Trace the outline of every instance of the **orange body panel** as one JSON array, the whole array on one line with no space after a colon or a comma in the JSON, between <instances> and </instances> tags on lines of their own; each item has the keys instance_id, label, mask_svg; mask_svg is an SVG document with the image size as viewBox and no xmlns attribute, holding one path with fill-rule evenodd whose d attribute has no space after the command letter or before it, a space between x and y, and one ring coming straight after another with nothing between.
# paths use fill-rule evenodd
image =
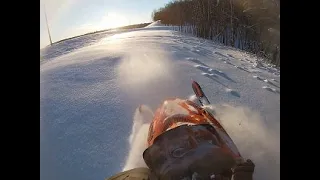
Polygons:
<instances>
[{"instance_id":1,"label":"orange body panel","mask_svg":"<svg viewBox=\"0 0 320 180\"><path fill-rule=\"evenodd\" d=\"M193 125L204 124L210 124L215 129L215 133L213 133L217 136L219 143L220 147L225 151L231 152L234 157L240 157L239 153L233 142L227 133L217 120L209 113L203 108L193 102L188 100L183 100L178 98L175 98L164 101L162 104L156 111L153 120L150 125L149 130L147 142L148 147L151 146L156 138L163 133L178 126L185 124Z\"/></svg>"}]
</instances>

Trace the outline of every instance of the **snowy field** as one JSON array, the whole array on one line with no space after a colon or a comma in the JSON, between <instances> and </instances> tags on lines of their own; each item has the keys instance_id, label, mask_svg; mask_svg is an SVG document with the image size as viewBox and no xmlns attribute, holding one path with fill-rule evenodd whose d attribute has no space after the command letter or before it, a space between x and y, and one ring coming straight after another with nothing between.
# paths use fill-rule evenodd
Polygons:
<instances>
[{"instance_id":1,"label":"snowy field","mask_svg":"<svg viewBox=\"0 0 320 180\"><path fill-rule=\"evenodd\" d=\"M147 104L153 111L164 100L169 97L192 98L191 79L198 81L217 113L217 117L235 142L244 157L252 159L256 165L254 177L259 180L280 179L280 71L269 65L258 62L256 57L247 53L206 40L185 35L156 23L144 28L123 31L103 32L80 37L56 44L40 51L40 74L40 180L89 180L102 180L122 170L144 165L142 158L149 120L143 120L134 112L140 104Z\"/></svg>"}]
</instances>

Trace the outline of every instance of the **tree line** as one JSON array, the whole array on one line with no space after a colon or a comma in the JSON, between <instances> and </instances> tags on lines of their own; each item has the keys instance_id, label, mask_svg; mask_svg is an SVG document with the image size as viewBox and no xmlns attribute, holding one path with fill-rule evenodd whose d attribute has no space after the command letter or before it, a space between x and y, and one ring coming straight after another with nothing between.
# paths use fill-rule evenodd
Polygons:
<instances>
[{"instance_id":1,"label":"tree line","mask_svg":"<svg viewBox=\"0 0 320 180\"><path fill-rule=\"evenodd\" d=\"M255 54L266 59L280 68L280 0L177 0L167 3L165 6L153 11L152 15L153 21L161 20L162 24L179 26L179 29L187 33L191 33L199 37L209 39L220 42L228 46L232 46Z\"/></svg>"}]
</instances>

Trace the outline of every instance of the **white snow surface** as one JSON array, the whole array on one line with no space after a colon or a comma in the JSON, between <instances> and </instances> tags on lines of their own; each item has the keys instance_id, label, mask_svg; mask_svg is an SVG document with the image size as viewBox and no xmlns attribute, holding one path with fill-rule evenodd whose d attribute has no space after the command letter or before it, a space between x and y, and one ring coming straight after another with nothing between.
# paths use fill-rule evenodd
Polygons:
<instances>
[{"instance_id":1,"label":"white snow surface","mask_svg":"<svg viewBox=\"0 0 320 180\"><path fill-rule=\"evenodd\" d=\"M156 27L161 26L159 27L164 26L161 22L162 21L158 20L153 22L147 26L145 27L147 28L152 27Z\"/></svg>"},{"instance_id":2,"label":"white snow surface","mask_svg":"<svg viewBox=\"0 0 320 180\"><path fill-rule=\"evenodd\" d=\"M238 147L243 157L252 159L256 165L254 177L261 180L280 179L280 71L272 66L265 63L258 62L256 57L248 53L207 40L194 37L174 31L169 27L160 26L158 22L153 26L133 30L105 32L87 35L55 44L40 51L41 58L40 63L40 180L70 180L104 179L120 171L144 165L142 154L145 148L148 128L152 116L150 110L154 111L166 98L172 97L189 98L195 100L191 86L191 79L198 81L212 104L209 107L225 128ZM147 109L147 115L139 114L136 109L144 103L143 109Z\"/></svg>"}]
</instances>

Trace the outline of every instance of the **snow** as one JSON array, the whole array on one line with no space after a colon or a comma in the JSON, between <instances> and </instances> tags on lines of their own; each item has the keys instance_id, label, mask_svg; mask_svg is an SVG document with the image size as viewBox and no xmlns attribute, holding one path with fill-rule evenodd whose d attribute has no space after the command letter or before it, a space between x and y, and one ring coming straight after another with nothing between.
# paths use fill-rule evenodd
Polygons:
<instances>
[{"instance_id":1,"label":"snow","mask_svg":"<svg viewBox=\"0 0 320 180\"><path fill-rule=\"evenodd\" d=\"M150 119L144 115L139 114L139 105L146 104L142 107L149 113L167 98L176 97L195 99L192 92L191 79L198 81L210 101L214 104L207 108L214 112L236 144L244 157L252 159L256 165L255 174L255 179L280 179L280 70L259 61L255 56L239 50L206 40L183 34L155 22L148 27L132 30L105 32L83 36L62 42L41 50L40 75L40 180L67 179L83 180L88 179L104 179L122 170L145 165L142 158L148 126Z\"/></svg>"},{"instance_id":2,"label":"snow","mask_svg":"<svg viewBox=\"0 0 320 180\"><path fill-rule=\"evenodd\" d=\"M161 20L156 20L158 21L153 22L147 26L146 27L146 28L160 26L164 26L161 22Z\"/></svg>"}]
</instances>

